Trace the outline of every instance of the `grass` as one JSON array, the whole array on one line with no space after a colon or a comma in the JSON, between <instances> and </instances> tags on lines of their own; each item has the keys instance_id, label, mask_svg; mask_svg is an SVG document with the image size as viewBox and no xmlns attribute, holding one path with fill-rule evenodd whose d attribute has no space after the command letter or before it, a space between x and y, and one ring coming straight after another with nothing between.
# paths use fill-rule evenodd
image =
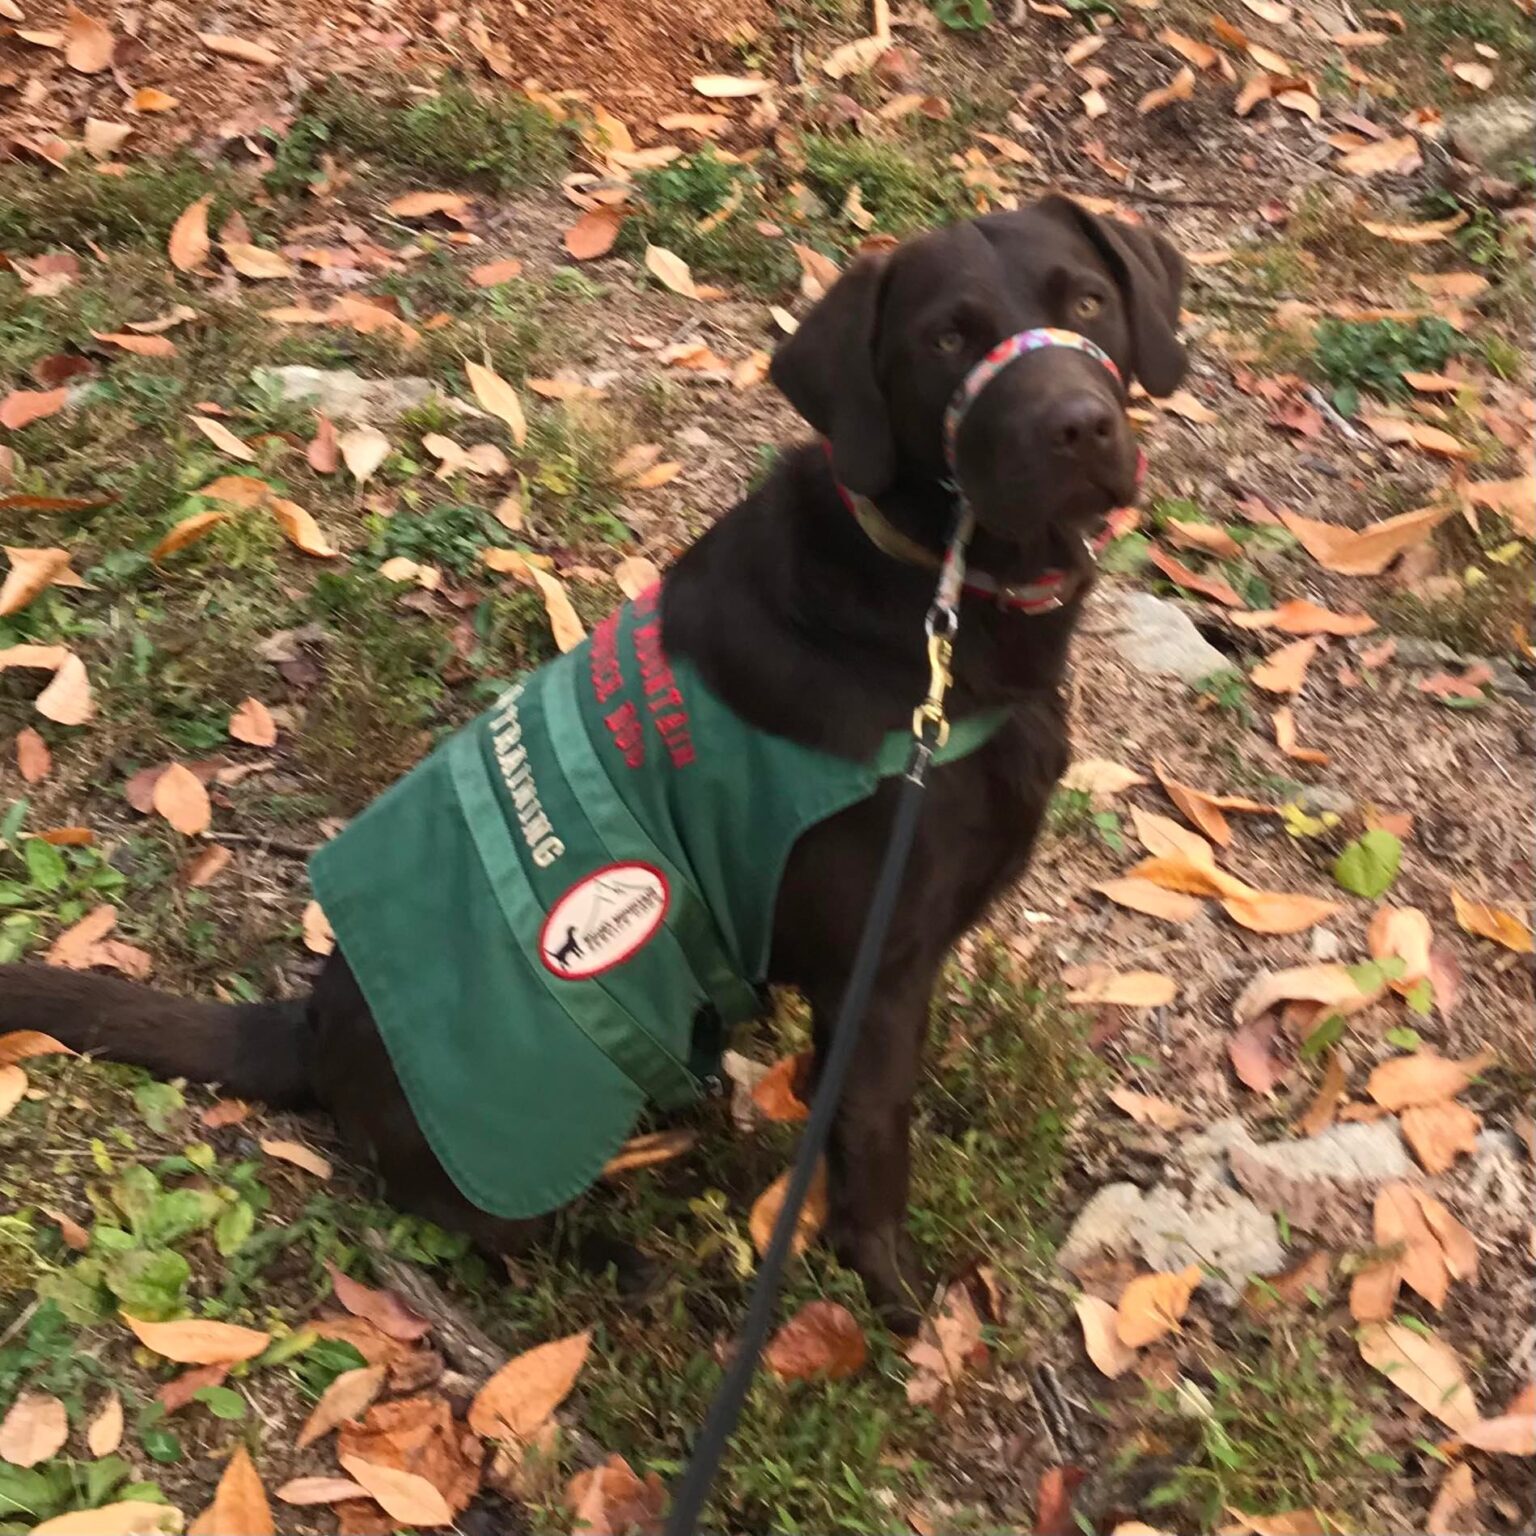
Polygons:
<instances>
[{"instance_id":1,"label":"grass","mask_svg":"<svg viewBox=\"0 0 1536 1536\"><path fill-rule=\"evenodd\" d=\"M899 235L965 217L972 211L959 177L945 165L892 143L852 136L809 133L801 137L798 148L805 161L805 181L826 206L833 222L848 227L844 207L856 187L861 203L873 220L871 231Z\"/></svg>"},{"instance_id":2,"label":"grass","mask_svg":"<svg viewBox=\"0 0 1536 1536\"><path fill-rule=\"evenodd\" d=\"M1405 372L1441 372L1450 359L1465 350L1462 336L1439 316L1426 316L1407 322L1392 320L1357 322L1324 317L1314 331L1313 369L1317 377L1332 386L1334 405L1345 414L1354 415L1362 394L1393 400L1408 399L1412 393L1404 378Z\"/></svg>"},{"instance_id":3,"label":"grass","mask_svg":"<svg viewBox=\"0 0 1536 1536\"><path fill-rule=\"evenodd\" d=\"M414 96L402 81L386 79L377 93L366 93L333 78L307 93L294 124L277 147L274 166L265 179L270 190L292 196L324 176L323 156L345 159L367 157L375 171L386 170L436 189L478 188L504 194L555 176L567 160L565 132L552 116L526 98L505 89L481 92L461 81L445 78L429 96Z\"/></svg>"},{"instance_id":4,"label":"grass","mask_svg":"<svg viewBox=\"0 0 1536 1536\"><path fill-rule=\"evenodd\" d=\"M1345 1377L1329 1367L1322 1342L1311 1332L1295 1334L1279 1327L1264 1341L1247 1337L1183 1391L1151 1393L1152 1432L1166 1434L1179 1467L1147 1500L1148 1513L1177 1529L1212 1528L1230 1510L1260 1515L1311 1507L1348 1522L1360 1518L1374 1493L1388 1486L1399 1465L1379 1444L1368 1408Z\"/></svg>"},{"instance_id":5,"label":"grass","mask_svg":"<svg viewBox=\"0 0 1536 1536\"><path fill-rule=\"evenodd\" d=\"M637 216L627 220L621 233L621 249L639 255L648 243L673 251L699 274L738 282L758 293L777 293L792 282L799 268L785 241L767 238L755 225L769 215L763 182L751 168L722 159L710 146L638 178L640 205Z\"/></svg>"}]
</instances>

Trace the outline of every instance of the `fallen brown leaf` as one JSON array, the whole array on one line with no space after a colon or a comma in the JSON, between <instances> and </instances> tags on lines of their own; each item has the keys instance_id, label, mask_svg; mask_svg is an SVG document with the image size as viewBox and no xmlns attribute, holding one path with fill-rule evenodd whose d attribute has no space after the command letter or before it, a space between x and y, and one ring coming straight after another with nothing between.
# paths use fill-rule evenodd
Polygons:
<instances>
[{"instance_id":1,"label":"fallen brown leaf","mask_svg":"<svg viewBox=\"0 0 1536 1536\"><path fill-rule=\"evenodd\" d=\"M101 1406L91 1419L87 1429L87 1447L94 1458L101 1458L112 1454L121 1446L124 1430L124 1414L121 1397L115 1390L108 1389Z\"/></svg>"},{"instance_id":2,"label":"fallen brown leaf","mask_svg":"<svg viewBox=\"0 0 1536 1536\"><path fill-rule=\"evenodd\" d=\"M806 1304L780 1327L765 1348L763 1359L768 1370L781 1380L844 1379L857 1373L867 1361L868 1346L862 1329L853 1314L839 1303L815 1299Z\"/></svg>"},{"instance_id":3,"label":"fallen brown leaf","mask_svg":"<svg viewBox=\"0 0 1536 1536\"><path fill-rule=\"evenodd\" d=\"M1465 1377L1465 1367L1452 1348L1432 1332L1420 1333L1394 1322L1366 1324L1357 1334L1359 1354L1366 1364L1386 1376L1392 1385L1453 1430L1463 1433L1479 1420L1478 1410Z\"/></svg>"},{"instance_id":4,"label":"fallen brown leaf","mask_svg":"<svg viewBox=\"0 0 1536 1536\"><path fill-rule=\"evenodd\" d=\"M593 260L607 254L615 243L625 218L624 210L619 208L599 207L585 211L564 233L563 244L568 254L578 261Z\"/></svg>"},{"instance_id":5,"label":"fallen brown leaf","mask_svg":"<svg viewBox=\"0 0 1536 1536\"><path fill-rule=\"evenodd\" d=\"M10 564L4 582L0 587L0 618L20 612L53 584L77 584L78 580L69 569L70 555L69 550L59 547L32 548L16 546L2 546Z\"/></svg>"},{"instance_id":6,"label":"fallen brown leaf","mask_svg":"<svg viewBox=\"0 0 1536 1536\"><path fill-rule=\"evenodd\" d=\"M1304 636L1323 634L1339 636L1355 636L1372 631L1377 627L1375 619L1364 613L1340 613L1302 599L1291 599L1274 609L1243 612L1231 615L1231 622L1238 627L1249 629L1276 629L1286 633Z\"/></svg>"},{"instance_id":7,"label":"fallen brown leaf","mask_svg":"<svg viewBox=\"0 0 1536 1536\"><path fill-rule=\"evenodd\" d=\"M153 810L184 836L197 836L208 830L212 817L212 806L206 789L198 777L182 764L173 762L155 780L152 801Z\"/></svg>"},{"instance_id":8,"label":"fallen brown leaf","mask_svg":"<svg viewBox=\"0 0 1536 1536\"><path fill-rule=\"evenodd\" d=\"M1452 1536L1480 1529L1480 1522L1476 1516L1477 1496L1471 1467L1466 1462L1458 1462L1446 1470L1426 1518L1425 1531L1431 1536Z\"/></svg>"},{"instance_id":9,"label":"fallen brown leaf","mask_svg":"<svg viewBox=\"0 0 1536 1536\"><path fill-rule=\"evenodd\" d=\"M55 414L66 405L69 391L66 387L43 391L12 390L0 404L0 425L11 430L17 430Z\"/></svg>"},{"instance_id":10,"label":"fallen brown leaf","mask_svg":"<svg viewBox=\"0 0 1536 1536\"><path fill-rule=\"evenodd\" d=\"M1109 1090L1106 1095L1113 1104L1137 1122L1168 1131L1176 1131L1192 1123L1194 1118L1188 1111L1168 1100L1118 1086Z\"/></svg>"},{"instance_id":11,"label":"fallen brown leaf","mask_svg":"<svg viewBox=\"0 0 1536 1536\"><path fill-rule=\"evenodd\" d=\"M1442 1057L1428 1050L1394 1058L1376 1067L1367 1081L1367 1091L1378 1104L1390 1111L1432 1104L1453 1098L1465 1089L1483 1070L1497 1059L1493 1051L1484 1049L1472 1057L1458 1060Z\"/></svg>"},{"instance_id":12,"label":"fallen brown leaf","mask_svg":"<svg viewBox=\"0 0 1536 1536\"><path fill-rule=\"evenodd\" d=\"M1304 894L1254 890L1250 892L1224 896L1221 903L1228 915L1241 926L1255 932L1270 934L1288 934L1301 932L1334 915L1341 909L1338 903Z\"/></svg>"},{"instance_id":13,"label":"fallen brown leaf","mask_svg":"<svg viewBox=\"0 0 1536 1536\"><path fill-rule=\"evenodd\" d=\"M417 191L395 198L386 205L386 210L392 215L402 218L420 218L442 213L450 214L459 213L474 200L469 194L428 191Z\"/></svg>"},{"instance_id":14,"label":"fallen brown leaf","mask_svg":"<svg viewBox=\"0 0 1536 1536\"><path fill-rule=\"evenodd\" d=\"M328 955L335 949L335 936L330 924L318 902L311 899L304 909L301 922L303 942L306 949L315 954Z\"/></svg>"},{"instance_id":15,"label":"fallen brown leaf","mask_svg":"<svg viewBox=\"0 0 1536 1536\"><path fill-rule=\"evenodd\" d=\"M260 66L276 66L282 62L281 55L262 44L233 35L199 32L198 40L211 52L235 60Z\"/></svg>"},{"instance_id":16,"label":"fallen brown leaf","mask_svg":"<svg viewBox=\"0 0 1536 1536\"><path fill-rule=\"evenodd\" d=\"M451 1525L454 1518L453 1511L440 1491L423 1476L366 1461L359 1456L342 1454L338 1459L343 1468L358 1482L392 1519L406 1526L433 1528Z\"/></svg>"},{"instance_id":17,"label":"fallen brown leaf","mask_svg":"<svg viewBox=\"0 0 1536 1536\"><path fill-rule=\"evenodd\" d=\"M625 1172L656 1166L674 1160L690 1151L697 1142L697 1133L687 1127L675 1127L671 1129L631 1137L603 1167L601 1177L612 1178Z\"/></svg>"},{"instance_id":18,"label":"fallen brown leaf","mask_svg":"<svg viewBox=\"0 0 1536 1536\"><path fill-rule=\"evenodd\" d=\"M295 1443L299 1450L314 1443L346 1421L360 1417L372 1404L382 1390L387 1374L387 1366L375 1365L348 1370L335 1377L322 1394L300 1432Z\"/></svg>"},{"instance_id":19,"label":"fallen brown leaf","mask_svg":"<svg viewBox=\"0 0 1536 1536\"><path fill-rule=\"evenodd\" d=\"M276 1536L268 1500L258 1473L244 1445L237 1445L222 1475L212 1504L189 1528L188 1536L223 1536L237 1531L242 1536Z\"/></svg>"},{"instance_id":20,"label":"fallen brown leaf","mask_svg":"<svg viewBox=\"0 0 1536 1536\"><path fill-rule=\"evenodd\" d=\"M336 1297L349 1313L366 1319L388 1337L403 1342L413 1342L425 1336L431 1329L430 1321L418 1313L392 1291L374 1289L352 1278L328 1261L325 1266L331 1278Z\"/></svg>"},{"instance_id":21,"label":"fallen brown leaf","mask_svg":"<svg viewBox=\"0 0 1536 1536\"><path fill-rule=\"evenodd\" d=\"M522 1440L532 1435L568 1396L587 1359L592 1337L590 1329L538 1346L510 1360L480 1390L468 1411L469 1426L484 1439Z\"/></svg>"},{"instance_id":22,"label":"fallen brown leaf","mask_svg":"<svg viewBox=\"0 0 1536 1536\"><path fill-rule=\"evenodd\" d=\"M295 1478L275 1490L275 1497L282 1502L294 1506L330 1505L356 1499L366 1499L370 1497L366 1489L350 1479L332 1475Z\"/></svg>"},{"instance_id":23,"label":"fallen brown leaf","mask_svg":"<svg viewBox=\"0 0 1536 1536\"><path fill-rule=\"evenodd\" d=\"M179 272L194 272L203 265L211 250L208 222L212 193L192 202L179 216L169 232L168 252L171 263Z\"/></svg>"},{"instance_id":24,"label":"fallen brown leaf","mask_svg":"<svg viewBox=\"0 0 1536 1536\"><path fill-rule=\"evenodd\" d=\"M1396 243L1411 244L1433 243L1445 238L1464 226L1471 215L1464 209L1446 218L1418 224L1406 225L1361 219L1361 227L1379 237Z\"/></svg>"},{"instance_id":25,"label":"fallen brown leaf","mask_svg":"<svg viewBox=\"0 0 1536 1536\"><path fill-rule=\"evenodd\" d=\"M1475 1154L1477 1133L1482 1122L1473 1111L1452 1099L1431 1104L1413 1106L1403 1110L1400 1119L1402 1133L1422 1165L1429 1173L1438 1175L1449 1171L1458 1156Z\"/></svg>"},{"instance_id":26,"label":"fallen brown leaf","mask_svg":"<svg viewBox=\"0 0 1536 1536\"><path fill-rule=\"evenodd\" d=\"M221 1322L198 1319L157 1322L135 1318L125 1312L121 1314L123 1321L145 1347L164 1358L183 1364L202 1365L228 1365L254 1358L269 1346L272 1337L266 1332Z\"/></svg>"},{"instance_id":27,"label":"fallen brown leaf","mask_svg":"<svg viewBox=\"0 0 1536 1536\"><path fill-rule=\"evenodd\" d=\"M1277 748L1285 755L1294 760L1315 765L1326 765L1330 760L1329 754L1323 750L1299 745L1293 707L1285 704L1273 713L1272 718Z\"/></svg>"},{"instance_id":28,"label":"fallen brown leaf","mask_svg":"<svg viewBox=\"0 0 1536 1536\"><path fill-rule=\"evenodd\" d=\"M1168 579L1178 585L1208 597L1228 608L1244 608L1244 601L1223 578L1198 574L1153 543L1148 549L1148 559Z\"/></svg>"},{"instance_id":29,"label":"fallen brown leaf","mask_svg":"<svg viewBox=\"0 0 1536 1536\"><path fill-rule=\"evenodd\" d=\"M334 1172L333 1165L322 1155L303 1144L287 1140L259 1139L258 1144L263 1152L270 1157L297 1167L323 1180L329 1180Z\"/></svg>"},{"instance_id":30,"label":"fallen brown leaf","mask_svg":"<svg viewBox=\"0 0 1536 1536\"><path fill-rule=\"evenodd\" d=\"M1085 1350L1091 1363L1107 1378L1116 1379L1136 1363L1137 1350L1124 1342L1118 1333L1116 1309L1101 1298L1085 1294L1075 1298L1074 1305L1082 1330Z\"/></svg>"},{"instance_id":31,"label":"fallen brown leaf","mask_svg":"<svg viewBox=\"0 0 1536 1536\"><path fill-rule=\"evenodd\" d=\"M1172 977L1148 970L1122 972L1100 969L1091 971L1065 995L1067 1002L1077 1004L1107 1004L1137 1008L1151 1008L1169 1005L1177 997L1178 985Z\"/></svg>"},{"instance_id":32,"label":"fallen brown leaf","mask_svg":"<svg viewBox=\"0 0 1536 1536\"><path fill-rule=\"evenodd\" d=\"M1203 910L1203 903L1198 897L1165 888L1143 878L1125 877L1096 884L1093 889L1117 904L1169 922L1182 923L1190 921Z\"/></svg>"},{"instance_id":33,"label":"fallen brown leaf","mask_svg":"<svg viewBox=\"0 0 1536 1536\"><path fill-rule=\"evenodd\" d=\"M1307 671L1320 645L1320 641L1314 637L1293 642L1271 653L1251 670L1250 677L1253 683L1266 691L1281 694L1298 694L1304 686Z\"/></svg>"},{"instance_id":34,"label":"fallen brown leaf","mask_svg":"<svg viewBox=\"0 0 1536 1536\"><path fill-rule=\"evenodd\" d=\"M1376 575L1384 571L1398 555L1428 539L1436 527L1453 514L1450 508L1428 507L1391 517L1358 532L1336 525L1306 518L1282 509L1276 514L1312 557L1327 570L1346 575Z\"/></svg>"},{"instance_id":35,"label":"fallen brown leaf","mask_svg":"<svg viewBox=\"0 0 1536 1536\"><path fill-rule=\"evenodd\" d=\"M797 1086L801 1080L809 1080L811 1053L798 1053L778 1060L752 1089L751 1097L760 1114L769 1121L791 1123L803 1122L809 1115L809 1107L798 1097Z\"/></svg>"},{"instance_id":36,"label":"fallen brown leaf","mask_svg":"<svg viewBox=\"0 0 1536 1536\"><path fill-rule=\"evenodd\" d=\"M328 559L338 557L340 552L329 541L311 514L300 505L284 498L273 497L269 500L268 507L287 540L302 552L316 558Z\"/></svg>"},{"instance_id":37,"label":"fallen brown leaf","mask_svg":"<svg viewBox=\"0 0 1536 1536\"><path fill-rule=\"evenodd\" d=\"M1177 1328L1202 1277L1199 1265L1192 1265L1177 1273L1156 1273L1132 1279L1122 1294L1116 1312L1115 1322L1117 1335L1122 1343L1132 1348L1139 1348L1160 1338Z\"/></svg>"},{"instance_id":38,"label":"fallen brown leaf","mask_svg":"<svg viewBox=\"0 0 1536 1536\"><path fill-rule=\"evenodd\" d=\"M636 1475L625 1458L613 1454L602 1466L576 1474L566 1488L566 1501L573 1513L572 1536L659 1536L668 1503L667 1487L656 1472L649 1472L643 1481Z\"/></svg>"},{"instance_id":39,"label":"fallen brown leaf","mask_svg":"<svg viewBox=\"0 0 1536 1536\"><path fill-rule=\"evenodd\" d=\"M1533 937L1531 928L1522 918L1505 909L1474 901L1462 896L1457 888L1452 886L1453 906L1458 923L1464 931L1493 941L1517 953L1530 954L1533 950Z\"/></svg>"},{"instance_id":40,"label":"fallen brown leaf","mask_svg":"<svg viewBox=\"0 0 1536 1536\"><path fill-rule=\"evenodd\" d=\"M247 697L230 717L228 728L229 734L233 740L260 747L269 747L275 744L277 737L277 727L270 711L263 702L253 697Z\"/></svg>"},{"instance_id":41,"label":"fallen brown leaf","mask_svg":"<svg viewBox=\"0 0 1536 1536\"><path fill-rule=\"evenodd\" d=\"M826 1165L824 1159L818 1166L804 1203L798 1215L790 1252L796 1256L801 1255L820 1233L825 1224L828 1206ZM749 1215L749 1228L755 1249L760 1257L765 1253L787 1189L790 1175L786 1170L754 1202Z\"/></svg>"},{"instance_id":42,"label":"fallen brown leaf","mask_svg":"<svg viewBox=\"0 0 1536 1536\"><path fill-rule=\"evenodd\" d=\"M1232 840L1232 831L1223 812L1227 810L1264 814L1271 814L1275 808L1246 797L1214 795L1174 779L1159 760L1154 759L1153 768L1166 794L1198 830L1218 846L1228 847Z\"/></svg>"},{"instance_id":43,"label":"fallen brown leaf","mask_svg":"<svg viewBox=\"0 0 1536 1536\"><path fill-rule=\"evenodd\" d=\"M69 5L66 10L64 33L64 54L67 65L77 72L88 74L100 73L110 67L114 56L115 40L112 31L104 22L83 12L73 5Z\"/></svg>"},{"instance_id":44,"label":"fallen brown leaf","mask_svg":"<svg viewBox=\"0 0 1536 1536\"><path fill-rule=\"evenodd\" d=\"M526 443L528 427L521 401L514 388L487 366L471 361L465 361L465 371L476 398L480 405L505 423L515 445L520 448Z\"/></svg>"},{"instance_id":45,"label":"fallen brown leaf","mask_svg":"<svg viewBox=\"0 0 1536 1536\"><path fill-rule=\"evenodd\" d=\"M19 1393L0 1425L0 1461L27 1468L51 1459L63 1448L69 1432L67 1413L59 1398L47 1392L30 1390Z\"/></svg>"},{"instance_id":46,"label":"fallen brown leaf","mask_svg":"<svg viewBox=\"0 0 1536 1536\"><path fill-rule=\"evenodd\" d=\"M1235 1073L1245 1086L1265 1096L1271 1096L1285 1069L1274 1052L1277 1025L1272 1014L1266 1014L1243 1023L1227 1039L1227 1051Z\"/></svg>"}]
</instances>

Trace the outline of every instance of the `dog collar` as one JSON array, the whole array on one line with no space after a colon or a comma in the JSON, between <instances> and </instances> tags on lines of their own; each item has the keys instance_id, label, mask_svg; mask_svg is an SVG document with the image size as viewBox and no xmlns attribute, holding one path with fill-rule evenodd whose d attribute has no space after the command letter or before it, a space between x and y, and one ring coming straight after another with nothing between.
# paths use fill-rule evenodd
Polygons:
<instances>
[{"instance_id":1,"label":"dog collar","mask_svg":"<svg viewBox=\"0 0 1536 1536\"><path fill-rule=\"evenodd\" d=\"M966 542L972 516L960 490L954 455L961 422L980 394L1004 369L1019 358L1047 347L1067 347L1098 360L1119 383L1122 375L1113 360L1089 338L1075 332L1053 328L1031 328L1000 340L967 374L947 407L943 427L945 454L952 476L951 485L959 505L958 525L966 530ZM1031 583L1006 584L981 571L968 570L960 587L961 594L989 599L1005 611L1034 615L1064 607L1062 591L1069 577L1065 571L1050 567ZM833 477L838 494L867 537L882 552L905 563L940 570L945 559L894 526L871 498L849 490ZM1134 515L1129 507L1112 510L1099 534L1083 541L1095 560L1105 547L1128 528ZM1139 451L1136 478L1138 489L1145 475L1146 455ZM831 444L822 443L831 463Z\"/></svg>"}]
</instances>

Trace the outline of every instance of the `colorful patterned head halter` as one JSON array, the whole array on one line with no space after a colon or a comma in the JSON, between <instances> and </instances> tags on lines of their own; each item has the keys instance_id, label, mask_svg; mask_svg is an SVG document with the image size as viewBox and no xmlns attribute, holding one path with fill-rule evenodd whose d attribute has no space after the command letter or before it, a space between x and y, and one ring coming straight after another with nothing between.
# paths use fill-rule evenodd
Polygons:
<instances>
[{"instance_id":1,"label":"colorful patterned head halter","mask_svg":"<svg viewBox=\"0 0 1536 1536\"><path fill-rule=\"evenodd\" d=\"M959 430L964 417L987 386L1006 368L1021 357L1042 349L1063 347L1079 351L1101 363L1118 383L1122 382L1120 371L1108 354L1087 337L1072 331L1042 327L1022 331L1000 341L972 368L956 391L946 411L943 430L946 459L952 475L958 476L956 449Z\"/></svg>"}]
</instances>

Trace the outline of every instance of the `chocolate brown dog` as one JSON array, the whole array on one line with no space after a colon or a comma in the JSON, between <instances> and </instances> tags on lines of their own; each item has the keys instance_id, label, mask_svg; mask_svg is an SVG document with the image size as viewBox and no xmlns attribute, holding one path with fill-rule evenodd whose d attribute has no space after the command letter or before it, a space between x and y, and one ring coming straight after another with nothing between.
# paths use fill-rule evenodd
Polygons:
<instances>
[{"instance_id":1,"label":"chocolate brown dog","mask_svg":"<svg viewBox=\"0 0 1536 1536\"><path fill-rule=\"evenodd\" d=\"M931 996L946 951L1025 867L1049 796L1069 757L1059 689L1082 596L1093 576L1093 540L1109 511L1134 497L1139 457L1124 411L1124 382L1138 376L1152 394L1170 393L1185 371L1176 329L1184 264L1162 239L1052 196L1025 210L975 219L859 260L815 307L773 360L772 379L821 438L783 454L766 483L723 517L667 574L659 598L660 649L754 729L840 759L868 760L909 723L928 680L923 626L937 563L956 518L956 480L977 520L954 660L951 720L992 719L991 735L967 755L936 769L830 1150L831 1240L895 1323L909 1324L924 1295L903 1228L908 1195L910 1114ZM244 1007L176 999L120 980L30 965L0 970L0 1029L41 1028L71 1045L284 1107L324 1107L357 1152L376 1161L393 1203L465 1232L489 1252L516 1252L539 1230L539 1221L492 1216L464 1196L423 1129L361 987L341 943L307 999ZM885 777L871 794L811 827L792 846L778 886L762 983L795 985L813 1008L818 1054L833 1021L889 829L895 782ZM944 433L946 409L992 348L1042 327L1046 338L975 388L949 448ZM556 978L584 960L576 927L552 907L544 920Z\"/></svg>"}]
</instances>

